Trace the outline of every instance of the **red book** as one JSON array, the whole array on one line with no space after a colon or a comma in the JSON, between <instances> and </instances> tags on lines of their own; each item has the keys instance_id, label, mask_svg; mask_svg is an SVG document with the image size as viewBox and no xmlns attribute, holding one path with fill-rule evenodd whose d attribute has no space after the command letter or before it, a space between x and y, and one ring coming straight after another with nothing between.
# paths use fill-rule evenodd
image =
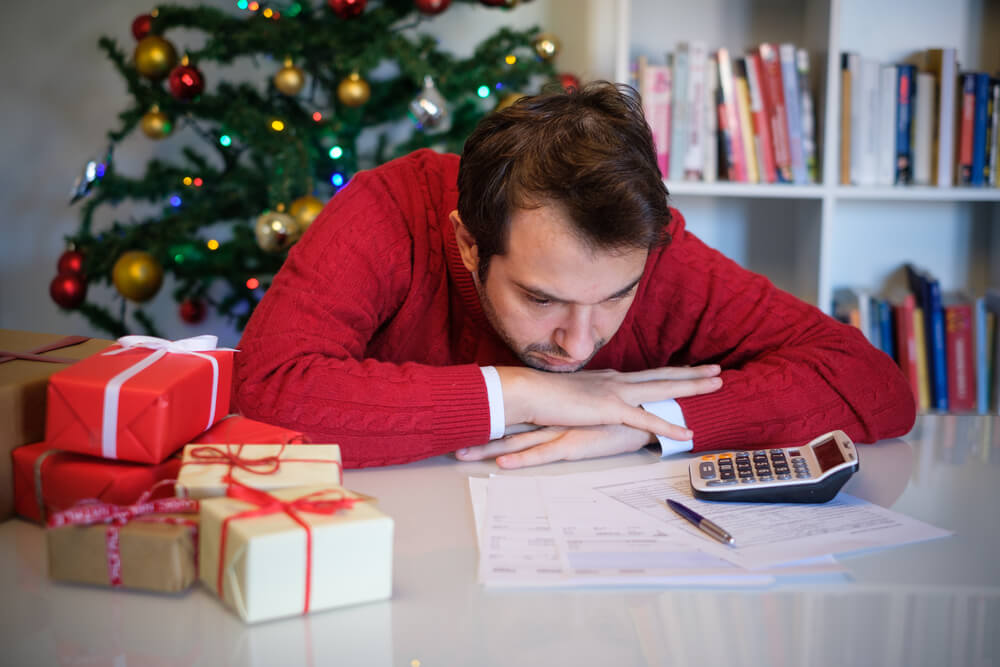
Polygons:
<instances>
[{"instance_id":1,"label":"red book","mask_svg":"<svg viewBox=\"0 0 1000 667\"><path fill-rule=\"evenodd\" d=\"M909 382L915 403L919 409L920 381L918 355L922 353L918 345L914 320L916 312L915 299L912 294L907 294L901 303L893 307L896 327L896 340L897 362Z\"/></svg>"},{"instance_id":2,"label":"red book","mask_svg":"<svg viewBox=\"0 0 1000 667\"><path fill-rule=\"evenodd\" d=\"M959 185L970 185L972 181L972 175L974 140L974 126L976 99L975 86L976 79L975 74L966 72L960 75L960 105L961 115L959 120L958 141L958 167L957 172Z\"/></svg>"},{"instance_id":3,"label":"red book","mask_svg":"<svg viewBox=\"0 0 1000 667\"><path fill-rule=\"evenodd\" d=\"M784 183L792 183L791 151L780 59L776 45L764 43L758 48L762 73L761 82L770 105L766 107L774 149L774 155L778 180Z\"/></svg>"},{"instance_id":4,"label":"red book","mask_svg":"<svg viewBox=\"0 0 1000 667\"><path fill-rule=\"evenodd\" d=\"M946 359L949 410L953 412L971 412L976 410L975 354L973 339L973 312L972 305L967 299L946 304L944 308Z\"/></svg>"},{"instance_id":5,"label":"red book","mask_svg":"<svg viewBox=\"0 0 1000 667\"><path fill-rule=\"evenodd\" d=\"M47 443L43 442L16 448L12 453L15 512L21 517L38 522L43 521L40 503L45 509L45 514L69 508L78 501L92 498L115 504L132 504L146 491L160 480L176 478L181 464L181 458L172 458L158 465L149 465L107 460L58 450ZM154 497L173 496L173 487L165 484L161 493L158 489Z\"/></svg>"},{"instance_id":6,"label":"red book","mask_svg":"<svg viewBox=\"0 0 1000 667\"><path fill-rule=\"evenodd\" d=\"M739 118L734 77L732 63L727 49L723 48L718 50L717 55L719 70L719 85L722 93L727 141L727 155L730 160L727 170L730 174L730 181L747 182L748 178L747 169L743 147L743 130ZM752 131L748 127L745 131Z\"/></svg>"},{"instance_id":7,"label":"red book","mask_svg":"<svg viewBox=\"0 0 1000 667\"><path fill-rule=\"evenodd\" d=\"M760 160L760 173L762 182L773 183L777 182L776 162L769 120L768 107L773 106L769 101L769 97L762 83L763 79L763 71L760 58L756 53L747 53L745 60L747 77L750 96L750 107L757 153Z\"/></svg>"}]
</instances>

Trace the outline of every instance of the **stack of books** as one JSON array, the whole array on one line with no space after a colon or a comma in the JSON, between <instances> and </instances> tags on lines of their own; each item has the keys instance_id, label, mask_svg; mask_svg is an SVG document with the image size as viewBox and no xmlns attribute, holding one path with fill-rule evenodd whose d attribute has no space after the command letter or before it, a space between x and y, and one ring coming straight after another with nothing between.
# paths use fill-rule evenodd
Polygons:
<instances>
[{"instance_id":1,"label":"stack of books","mask_svg":"<svg viewBox=\"0 0 1000 667\"><path fill-rule=\"evenodd\" d=\"M711 53L704 42L679 42L673 52L666 54L665 64L655 64L641 56L636 63L634 83L642 96L645 115L652 131L660 168L665 179L713 182L719 179L737 182L810 184L818 181L815 117L808 53L792 44L764 44L738 57L723 47Z\"/></svg>"},{"instance_id":2,"label":"stack of books","mask_svg":"<svg viewBox=\"0 0 1000 667\"><path fill-rule=\"evenodd\" d=\"M909 380L918 409L923 412L934 411L987 414L1000 412L1000 338L996 335L1000 314L1000 291L988 289L984 295L972 297L962 293L942 293L938 279L929 273L912 265L905 265L910 290L886 299L862 288L841 288L834 291L833 317L859 328L871 344L893 357Z\"/></svg>"},{"instance_id":3,"label":"stack of books","mask_svg":"<svg viewBox=\"0 0 1000 667\"><path fill-rule=\"evenodd\" d=\"M1000 186L997 162L1000 155L1000 79L983 72L960 72L956 48L934 48L917 53L906 63L884 63L849 52L841 53L840 183L846 185L881 185Z\"/></svg>"}]
</instances>

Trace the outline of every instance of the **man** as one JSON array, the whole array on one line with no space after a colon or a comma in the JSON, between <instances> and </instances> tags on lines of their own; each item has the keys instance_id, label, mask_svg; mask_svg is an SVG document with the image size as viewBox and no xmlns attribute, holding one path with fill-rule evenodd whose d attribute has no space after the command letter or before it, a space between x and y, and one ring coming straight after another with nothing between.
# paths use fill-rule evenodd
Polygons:
<instances>
[{"instance_id":1,"label":"man","mask_svg":"<svg viewBox=\"0 0 1000 667\"><path fill-rule=\"evenodd\" d=\"M576 91L529 97L484 119L468 139L461 159L423 150L358 175L332 199L290 255L248 324L236 359L235 402L243 414L306 432L315 441L340 443L346 466L391 465L453 451L462 461L494 457L502 468L633 451L659 439L664 452L798 444L837 427L863 443L906 433L915 421L914 402L903 375L888 357L870 346L857 330L838 323L710 249L685 230L682 216L670 208L641 106L632 89L599 82ZM512 434L523 423L542 428Z\"/></svg>"}]
</instances>

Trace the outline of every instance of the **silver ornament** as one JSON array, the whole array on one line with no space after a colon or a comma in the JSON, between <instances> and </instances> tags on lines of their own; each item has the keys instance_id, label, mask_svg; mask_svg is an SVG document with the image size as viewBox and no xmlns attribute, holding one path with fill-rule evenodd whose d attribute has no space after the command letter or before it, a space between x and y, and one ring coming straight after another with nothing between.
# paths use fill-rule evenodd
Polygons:
<instances>
[{"instance_id":1,"label":"silver ornament","mask_svg":"<svg viewBox=\"0 0 1000 667\"><path fill-rule=\"evenodd\" d=\"M69 203L72 204L85 197L91 192L94 184L103 177L111 163L112 151L112 147L110 144L102 161L94 157L87 161L81 173L75 180L70 193L70 199Z\"/></svg>"},{"instance_id":2,"label":"silver ornament","mask_svg":"<svg viewBox=\"0 0 1000 667\"><path fill-rule=\"evenodd\" d=\"M424 85L421 91L409 104L409 112L418 129L422 129L429 134L446 131L450 126L451 119L446 100L437 89L431 76L424 76Z\"/></svg>"}]
</instances>

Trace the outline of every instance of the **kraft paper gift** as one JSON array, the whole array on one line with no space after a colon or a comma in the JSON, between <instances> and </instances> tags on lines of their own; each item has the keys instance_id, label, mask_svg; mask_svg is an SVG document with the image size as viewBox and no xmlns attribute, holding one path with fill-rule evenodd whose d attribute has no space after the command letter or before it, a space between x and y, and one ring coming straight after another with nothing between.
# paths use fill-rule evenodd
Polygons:
<instances>
[{"instance_id":1,"label":"kraft paper gift","mask_svg":"<svg viewBox=\"0 0 1000 667\"><path fill-rule=\"evenodd\" d=\"M392 588L393 520L351 492L338 487L310 487L279 490L268 494L233 482L224 497L201 500L199 579L245 622L254 622L389 598Z\"/></svg>"},{"instance_id":2,"label":"kraft paper gift","mask_svg":"<svg viewBox=\"0 0 1000 667\"><path fill-rule=\"evenodd\" d=\"M189 445L184 448L181 466L176 485L177 497L205 498L225 495L228 484L227 477L257 489L268 490L307 486L339 486L342 482L342 471L339 446L331 444L288 445L284 444L229 444L225 445Z\"/></svg>"},{"instance_id":3,"label":"kraft paper gift","mask_svg":"<svg viewBox=\"0 0 1000 667\"><path fill-rule=\"evenodd\" d=\"M175 341L143 336L125 336L115 346L53 375L48 386L48 411L46 423L46 441L55 448L106 458L147 463L160 463L228 413L232 376L232 350L218 349L216 336L201 336Z\"/></svg>"},{"instance_id":4,"label":"kraft paper gift","mask_svg":"<svg viewBox=\"0 0 1000 667\"><path fill-rule=\"evenodd\" d=\"M114 341L75 336L68 336L0 329L0 522L9 517L13 511L13 494L10 452L16 447L41 440L44 435L46 408L46 390L49 376L73 363L107 348Z\"/></svg>"}]
</instances>

